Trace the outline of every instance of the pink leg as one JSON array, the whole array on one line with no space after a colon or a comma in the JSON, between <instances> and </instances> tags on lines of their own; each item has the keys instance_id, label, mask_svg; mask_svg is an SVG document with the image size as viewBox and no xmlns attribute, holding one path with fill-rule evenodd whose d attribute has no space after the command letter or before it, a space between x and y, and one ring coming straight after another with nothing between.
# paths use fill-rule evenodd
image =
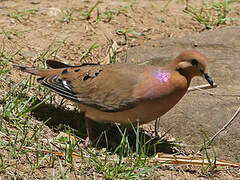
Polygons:
<instances>
[{"instance_id":1,"label":"pink leg","mask_svg":"<svg viewBox=\"0 0 240 180\"><path fill-rule=\"evenodd\" d=\"M87 132L88 137L86 138L85 145L83 146L87 147L89 144L89 139L93 144L93 146L95 141L94 140L94 134L92 126L93 122L92 120L86 117L85 118L85 124Z\"/></svg>"}]
</instances>

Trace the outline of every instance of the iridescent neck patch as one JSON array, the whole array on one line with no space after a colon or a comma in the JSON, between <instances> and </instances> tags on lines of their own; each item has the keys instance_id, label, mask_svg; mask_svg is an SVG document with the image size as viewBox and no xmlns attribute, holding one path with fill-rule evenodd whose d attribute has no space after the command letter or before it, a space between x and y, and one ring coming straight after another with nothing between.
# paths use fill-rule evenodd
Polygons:
<instances>
[{"instance_id":1,"label":"iridescent neck patch","mask_svg":"<svg viewBox=\"0 0 240 180\"><path fill-rule=\"evenodd\" d=\"M168 83L169 80L171 75L169 72L159 69L158 69L152 73L155 78L160 81L161 84Z\"/></svg>"}]
</instances>

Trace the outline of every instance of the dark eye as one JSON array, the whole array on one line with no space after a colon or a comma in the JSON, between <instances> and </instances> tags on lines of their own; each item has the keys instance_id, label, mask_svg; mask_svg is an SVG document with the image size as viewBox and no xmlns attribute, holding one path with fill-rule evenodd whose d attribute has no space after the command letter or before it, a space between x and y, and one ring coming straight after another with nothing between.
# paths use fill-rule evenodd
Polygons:
<instances>
[{"instance_id":1,"label":"dark eye","mask_svg":"<svg viewBox=\"0 0 240 180\"><path fill-rule=\"evenodd\" d=\"M198 65L198 61L196 59L192 59L191 62L191 63L193 66L197 66Z\"/></svg>"}]
</instances>

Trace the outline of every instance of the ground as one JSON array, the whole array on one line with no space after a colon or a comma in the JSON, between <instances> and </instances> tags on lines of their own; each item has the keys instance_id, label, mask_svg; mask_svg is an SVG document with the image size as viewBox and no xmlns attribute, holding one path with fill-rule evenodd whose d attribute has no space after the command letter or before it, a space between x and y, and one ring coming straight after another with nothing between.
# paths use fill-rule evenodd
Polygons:
<instances>
[{"instance_id":1,"label":"ground","mask_svg":"<svg viewBox=\"0 0 240 180\"><path fill-rule=\"evenodd\" d=\"M83 145L82 135L73 138L72 144L66 143L64 138L55 139L63 131L70 135L71 130L59 122L57 126L51 122L45 124L46 120L50 121L57 120L61 116L67 119L66 111L75 111L68 115L72 120L79 115L71 103L49 93L49 91L37 85L34 78L30 79L28 75L12 69L12 64L20 64L26 66L39 66L44 67L46 59L55 59L68 64L79 64L87 62L114 63L122 53L129 49L154 40L165 39L172 37L183 37L190 34L194 34L240 24L240 5L239 1L205 1L205 5L201 0L194 1L172 0L167 1L161 0L157 1L143 0L134 1L126 0L87 1L61 0L50 1L44 0L16 1L0 0L0 44L1 80L0 86L1 131L1 150L0 171L3 179L8 178L32 179L55 178L103 178L111 179L116 178L140 178L157 179L162 178L185 179L208 178L213 176L220 179L240 177L237 169L224 169L220 171L213 168L196 167L192 166L183 167L175 166L157 166L153 169L139 161L132 163L122 163L127 166L115 166L119 163L102 163L97 156L115 157L114 151L108 152L102 149L98 150L92 149L86 150ZM77 150L92 157L87 160L72 159L69 153ZM66 154L60 157L53 153L44 153L43 148L52 152L61 150ZM29 104L38 104L40 99L43 103L38 106L45 105L40 112L34 105L29 108ZM51 111L49 104L55 104L55 113ZM154 126L150 125L146 129L150 132ZM76 144L75 139L80 139Z\"/></svg>"}]
</instances>

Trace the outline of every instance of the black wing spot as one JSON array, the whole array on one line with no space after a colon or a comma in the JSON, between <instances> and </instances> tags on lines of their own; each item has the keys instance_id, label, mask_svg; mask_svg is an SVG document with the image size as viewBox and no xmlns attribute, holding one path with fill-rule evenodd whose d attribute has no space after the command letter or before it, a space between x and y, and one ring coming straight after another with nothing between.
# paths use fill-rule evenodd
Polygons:
<instances>
[{"instance_id":1,"label":"black wing spot","mask_svg":"<svg viewBox=\"0 0 240 180\"><path fill-rule=\"evenodd\" d=\"M95 76L95 77L99 75L99 74L102 70L101 69L93 75Z\"/></svg>"},{"instance_id":2,"label":"black wing spot","mask_svg":"<svg viewBox=\"0 0 240 180\"><path fill-rule=\"evenodd\" d=\"M74 72L79 72L81 70L79 69L75 69Z\"/></svg>"},{"instance_id":3,"label":"black wing spot","mask_svg":"<svg viewBox=\"0 0 240 180\"><path fill-rule=\"evenodd\" d=\"M99 72L97 72L96 71L95 76L98 76Z\"/></svg>"},{"instance_id":4,"label":"black wing spot","mask_svg":"<svg viewBox=\"0 0 240 180\"><path fill-rule=\"evenodd\" d=\"M65 69L62 71L62 75L67 73L68 71L69 70Z\"/></svg>"},{"instance_id":5,"label":"black wing spot","mask_svg":"<svg viewBox=\"0 0 240 180\"><path fill-rule=\"evenodd\" d=\"M84 82L85 81L90 78L92 77L90 75L91 71L90 69L83 78Z\"/></svg>"},{"instance_id":6,"label":"black wing spot","mask_svg":"<svg viewBox=\"0 0 240 180\"><path fill-rule=\"evenodd\" d=\"M85 75L83 78L84 82L85 81L90 78L92 77L88 75Z\"/></svg>"},{"instance_id":7,"label":"black wing spot","mask_svg":"<svg viewBox=\"0 0 240 180\"><path fill-rule=\"evenodd\" d=\"M90 69L83 78L84 82L85 81L88 79L93 78L99 75L99 74L102 70L97 71L99 72L94 73L94 75L92 76L90 75L91 71Z\"/></svg>"}]
</instances>

